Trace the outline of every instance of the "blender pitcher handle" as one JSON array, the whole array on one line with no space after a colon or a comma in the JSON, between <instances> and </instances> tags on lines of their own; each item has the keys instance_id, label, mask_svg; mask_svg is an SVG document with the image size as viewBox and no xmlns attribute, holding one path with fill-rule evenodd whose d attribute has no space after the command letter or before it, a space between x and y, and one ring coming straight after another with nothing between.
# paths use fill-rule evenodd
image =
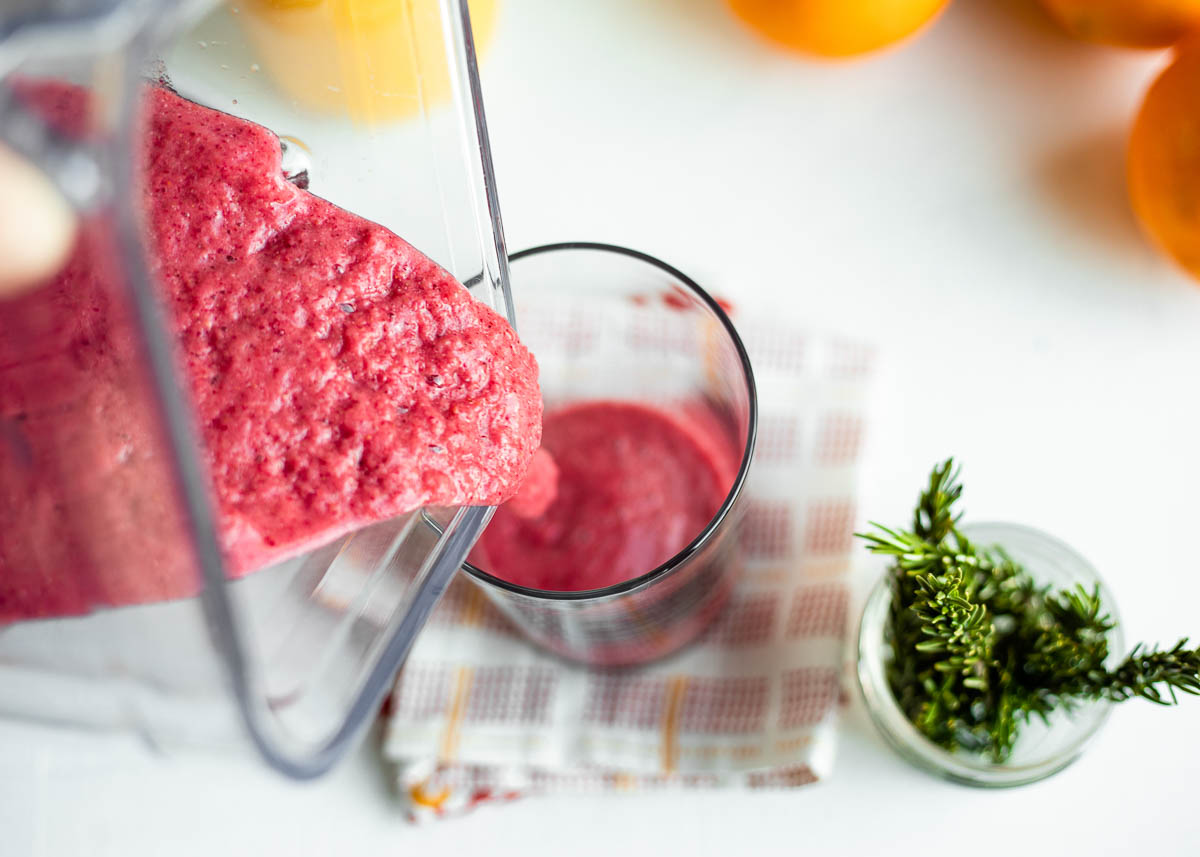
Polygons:
<instances>
[{"instance_id":1,"label":"blender pitcher handle","mask_svg":"<svg viewBox=\"0 0 1200 857\"><path fill-rule=\"evenodd\" d=\"M104 172L94 153L83 143L67 139L51 127L31 110L20 103L9 86L0 93L0 142L25 158L41 170L76 211L85 212L96 207L107 191Z\"/></svg>"},{"instance_id":2,"label":"blender pitcher handle","mask_svg":"<svg viewBox=\"0 0 1200 857\"><path fill-rule=\"evenodd\" d=\"M85 141L71 139L53 128L19 99L8 77L27 59L43 60L73 57L98 57L108 52L121 52L150 21L171 21L185 12L177 9L166 15L171 0L5 0L5 8L0 13L0 141L39 168L77 211L86 212L97 207L108 191L107 172L95 146ZM191 7L196 3L181 3L179 7Z\"/></svg>"}]
</instances>

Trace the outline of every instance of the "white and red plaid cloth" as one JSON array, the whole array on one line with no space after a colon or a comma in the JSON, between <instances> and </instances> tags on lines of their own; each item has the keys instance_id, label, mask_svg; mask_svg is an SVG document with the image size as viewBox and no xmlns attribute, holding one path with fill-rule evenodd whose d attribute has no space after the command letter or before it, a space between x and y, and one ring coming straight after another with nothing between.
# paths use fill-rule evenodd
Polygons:
<instances>
[{"instance_id":1,"label":"white and red plaid cloth","mask_svg":"<svg viewBox=\"0 0 1200 857\"><path fill-rule=\"evenodd\" d=\"M728 607L699 642L666 660L635 669L606 671L568 665L529 644L468 580L457 580L425 630L398 679L387 717L383 753L393 767L408 817L416 821L456 814L482 804L550 791L628 790L651 787L793 787L817 781L831 772L840 697L858 468L873 352L857 342L793 330L773 322L736 319L756 373L760 403L758 445L748 489L743 539L745 570Z\"/></svg>"}]
</instances>

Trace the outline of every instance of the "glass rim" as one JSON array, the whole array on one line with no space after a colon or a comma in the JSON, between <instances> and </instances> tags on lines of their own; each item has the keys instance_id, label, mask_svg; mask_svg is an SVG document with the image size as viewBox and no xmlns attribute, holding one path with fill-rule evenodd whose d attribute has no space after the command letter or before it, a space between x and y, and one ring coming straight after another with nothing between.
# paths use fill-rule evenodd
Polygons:
<instances>
[{"instance_id":1,"label":"glass rim","mask_svg":"<svg viewBox=\"0 0 1200 857\"><path fill-rule=\"evenodd\" d=\"M628 257L658 268L669 275L690 292L716 317L735 349L747 389L748 419L746 436L739 469L721 505L698 535L672 557L650 570L634 578L605 587L587 590L545 590L528 587L498 578L465 560L462 569L480 582L533 600L557 602L601 601L640 589L675 572L711 542L722 523L726 520L744 488L755 449L758 415L758 403L755 379L747 351L731 320L717 301L691 278L673 266L652 255L623 246L599 242L569 241L534 246L509 254L509 263L525 258L554 252L579 250L605 252ZM441 529L427 514L425 518L437 529Z\"/></svg>"},{"instance_id":2,"label":"glass rim","mask_svg":"<svg viewBox=\"0 0 1200 857\"><path fill-rule=\"evenodd\" d=\"M935 744L920 733L904 714L891 691L880 665L884 659L882 639L867 636L876 614L886 614L891 601L890 573L884 572L872 586L859 619L854 675L869 718L888 744L911 763L936 775L960 784L986 788L1003 788L1031 784L1057 773L1076 761L1095 739L1111 715L1114 705L1104 700L1090 704L1098 707L1093 718L1081 728L1077 736L1057 751L1045 758L1023 763L991 763L980 757L950 752ZM1062 540L1037 528L1007 521L979 521L964 526L964 531L1007 529L1038 540L1071 556L1099 587L1107 600L1106 609L1118 624L1108 639L1116 646L1109 656L1123 654L1124 642L1119 613L1107 583L1091 563Z\"/></svg>"}]
</instances>

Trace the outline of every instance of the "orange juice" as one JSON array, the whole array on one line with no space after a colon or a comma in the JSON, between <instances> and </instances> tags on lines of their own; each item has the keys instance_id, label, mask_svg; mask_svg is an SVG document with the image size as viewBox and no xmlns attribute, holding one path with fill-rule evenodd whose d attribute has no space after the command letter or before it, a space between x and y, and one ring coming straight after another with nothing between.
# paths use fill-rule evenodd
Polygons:
<instances>
[{"instance_id":1,"label":"orange juice","mask_svg":"<svg viewBox=\"0 0 1200 857\"><path fill-rule=\"evenodd\" d=\"M243 0L236 13L276 85L300 105L325 113L349 115L354 121L368 123L404 118L448 99L450 86L439 0ZM477 46L482 50L493 32L496 18L496 0L470 0L469 7Z\"/></svg>"}]
</instances>

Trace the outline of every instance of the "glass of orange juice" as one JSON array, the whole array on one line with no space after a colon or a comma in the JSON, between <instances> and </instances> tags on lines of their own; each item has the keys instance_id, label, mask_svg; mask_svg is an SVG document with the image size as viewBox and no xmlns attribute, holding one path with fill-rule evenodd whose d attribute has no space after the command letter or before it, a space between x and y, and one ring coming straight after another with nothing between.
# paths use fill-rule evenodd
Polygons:
<instances>
[{"instance_id":1,"label":"glass of orange juice","mask_svg":"<svg viewBox=\"0 0 1200 857\"><path fill-rule=\"evenodd\" d=\"M244 0L237 9L237 20L253 44L273 82L299 106L323 113L349 115L352 120L366 123L402 119L450 99L450 79L442 57L424 57L422 53L446 50L440 4L431 0ZM470 0L469 8L477 51L488 43L496 24L497 0Z\"/></svg>"}]
</instances>

